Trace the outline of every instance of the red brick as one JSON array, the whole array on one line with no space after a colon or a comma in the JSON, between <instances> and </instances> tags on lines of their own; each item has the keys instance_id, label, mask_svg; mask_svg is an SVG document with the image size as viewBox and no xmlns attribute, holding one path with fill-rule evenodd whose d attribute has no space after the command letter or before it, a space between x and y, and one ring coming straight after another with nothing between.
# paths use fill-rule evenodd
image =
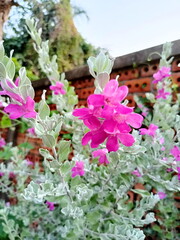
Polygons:
<instances>
[{"instance_id":1,"label":"red brick","mask_svg":"<svg viewBox=\"0 0 180 240\"><path fill-rule=\"evenodd\" d=\"M56 104L49 104L50 110L58 110L56 108Z\"/></svg>"},{"instance_id":2,"label":"red brick","mask_svg":"<svg viewBox=\"0 0 180 240\"><path fill-rule=\"evenodd\" d=\"M71 85L75 87L77 89L78 88L82 88L94 86L94 79L92 78L85 78L87 79L82 79L74 81L73 81Z\"/></svg>"},{"instance_id":3,"label":"red brick","mask_svg":"<svg viewBox=\"0 0 180 240\"><path fill-rule=\"evenodd\" d=\"M180 72L176 72L178 73L173 73L172 76L172 82L176 84L180 87Z\"/></svg>"},{"instance_id":4,"label":"red brick","mask_svg":"<svg viewBox=\"0 0 180 240\"><path fill-rule=\"evenodd\" d=\"M128 86L129 90L129 93L140 92L147 92L151 91L151 78L141 78L143 79L133 80L126 81L125 80L124 85Z\"/></svg>"},{"instance_id":5,"label":"red brick","mask_svg":"<svg viewBox=\"0 0 180 240\"><path fill-rule=\"evenodd\" d=\"M154 65L149 65L141 67L140 73L141 77L144 77L151 76L156 72L158 71L158 64L152 64Z\"/></svg>"},{"instance_id":6,"label":"red brick","mask_svg":"<svg viewBox=\"0 0 180 240\"><path fill-rule=\"evenodd\" d=\"M119 75L119 76L118 80L121 81L127 80L134 79L139 77L139 70L137 69L132 69L134 68L130 69L118 72L117 75Z\"/></svg>"},{"instance_id":7,"label":"red brick","mask_svg":"<svg viewBox=\"0 0 180 240\"><path fill-rule=\"evenodd\" d=\"M125 98L129 101L128 106L131 107L135 106L135 103L133 95L129 95Z\"/></svg>"},{"instance_id":8,"label":"red brick","mask_svg":"<svg viewBox=\"0 0 180 240\"><path fill-rule=\"evenodd\" d=\"M89 88L85 88L81 89L80 93L79 94L79 98L82 99L87 99L89 95L93 94L95 89L95 87L87 87Z\"/></svg>"},{"instance_id":9,"label":"red brick","mask_svg":"<svg viewBox=\"0 0 180 240\"><path fill-rule=\"evenodd\" d=\"M83 106L87 107L87 101L85 100L79 100L77 107L78 105L78 107Z\"/></svg>"},{"instance_id":10,"label":"red brick","mask_svg":"<svg viewBox=\"0 0 180 240\"><path fill-rule=\"evenodd\" d=\"M173 72L180 71L180 65L179 65L180 64L180 58L174 60L172 64L172 70ZM178 65L179 65L179 66Z\"/></svg>"}]
</instances>

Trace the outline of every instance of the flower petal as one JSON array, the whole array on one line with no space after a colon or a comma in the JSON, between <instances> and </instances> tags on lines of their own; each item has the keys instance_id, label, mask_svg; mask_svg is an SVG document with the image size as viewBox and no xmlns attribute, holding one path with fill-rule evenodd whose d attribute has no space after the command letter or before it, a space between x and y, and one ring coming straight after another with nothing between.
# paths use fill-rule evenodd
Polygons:
<instances>
[{"instance_id":1,"label":"flower petal","mask_svg":"<svg viewBox=\"0 0 180 240\"><path fill-rule=\"evenodd\" d=\"M143 117L139 114L135 113L132 113L128 115L126 119L126 123L130 125L135 128L137 128L141 127L143 121Z\"/></svg>"},{"instance_id":2,"label":"flower petal","mask_svg":"<svg viewBox=\"0 0 180 240\"><path fill-rule=\"evenodd\" d=\"M118 134L118 137L121 143L126 146L128 147L132 146L135 141L133 136L132 135L128 133L123 133L125 134Z\"/></svg>"},{"instance_id":3,"label":"flower petal","mask_svg":"<svg viewBox=\"0 0 180 240\"><path fill-rule=\"evenodd\" d=\"M117 151L119 149L119 145L117 136L109 136L107 140L106 147L108 150L109 151Z\"/></svg>"}]
</instances>

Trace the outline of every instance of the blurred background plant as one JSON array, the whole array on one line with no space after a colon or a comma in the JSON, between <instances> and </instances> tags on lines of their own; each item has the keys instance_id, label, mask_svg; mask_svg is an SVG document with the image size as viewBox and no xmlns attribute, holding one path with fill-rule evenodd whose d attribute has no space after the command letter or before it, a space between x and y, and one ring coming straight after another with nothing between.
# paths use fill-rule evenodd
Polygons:
<instances>
[{"instance_id":1,"label":"blurred background plant","mask_svg":"<svg viewBox=\"0 0 180 240\"><path fill-rule=\"evenodd\" d=\"M4 27L4 33L3 37L5 49L7 53L12 49L14 49L14 59L17 69L20 67L19 64L25 66L28 72L28 77L32 80L36 80L45 76L38 66L37 57L37 53L34 51L30 37L25 28L25 19L34 17L38 22L38 27L43 29L42 40L49 39L50 51L51 56L55 54L57 55L57 61L60 72L70 70L77 66L85 64L89 56L96 54L99 50L94 47L83 38L76 28L73 20L75 16L83 15L88 21L88 16L85 11L77 6L72 6L70 0L18 0L16 1L11 1L11 7L5 19L9 18ZM0 7L0 13L2 10Z\"/></svg>"}]
</instances>

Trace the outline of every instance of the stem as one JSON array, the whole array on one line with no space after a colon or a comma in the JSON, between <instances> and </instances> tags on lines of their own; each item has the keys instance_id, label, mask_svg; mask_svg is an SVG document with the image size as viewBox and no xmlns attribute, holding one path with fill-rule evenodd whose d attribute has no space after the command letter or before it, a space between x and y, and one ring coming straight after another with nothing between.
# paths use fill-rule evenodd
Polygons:
<instances>
[{"instance_id":1,"label":"stem","mask_svg":"<svg viewBox=\"0 0 180 240\"><path fill-rule=\"evenodd\" d=\"M70 192L67 188L65 183L64 178L62 174L60 169L58 169L59 174L62 180L64 186L67 194L71 202L73 202L72 198L70 194ZM58 162L58 157L57 152L55 147L52 148L53 154L54 156L56 161Z\"/></svg>"}]
</instances>

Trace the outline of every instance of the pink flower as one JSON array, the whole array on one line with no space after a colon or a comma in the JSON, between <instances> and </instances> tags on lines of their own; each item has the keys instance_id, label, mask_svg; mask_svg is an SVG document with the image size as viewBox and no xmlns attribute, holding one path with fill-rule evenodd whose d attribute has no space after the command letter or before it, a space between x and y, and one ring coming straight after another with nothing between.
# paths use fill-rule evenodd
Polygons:
<instances>
[{"instance_id":1,"label":"pink flower","mask_svg":"<svg viewBox=\"0 0 180 240\"><path fill-rule=\"evenodd\" d=\"M17 176L12 172L9 173L9 178L13 179L14 178Z\"/></svg>"},{"instance_id":2,"label":"pink flower","mask_svg":"<svg viewBox=\"0 0 180 240\"><path fill-rule=\"evenodd\" d=\"M106 140L106 147L108 151L117 151L119 147L119 142L126 146L132 146L134 142L134 138L130 133L131 127L135 128L139 128L142 124L143 118L141 115L134 113L132 107L128 107L120 103L127 96L128 90L127 86L118 87L118 82L115 80L110 80L106 85L104 89L102 94L93 94L88 97L88 108L75 109L72 114L82 120L84 123L91 131L85 134L82 140L82 145L86 145L90 142L91 148L96 148L102 143Z\"/></svg>"},{"instance_id":3,"label":"pink flower","mask_svg":"<svg viewBox=\"0 0 180 240\"><path fill-rule=\"evenodd\" d=\"M46 201L46 204L50 211L53 211L55 208L54 204L56 203L52 202Z\"/></svg>"},{"instance_id":4,"label":"pink flower","mask_svg":"<svg viewBox=\"0 0 180 240\"><path fill-rule=\"evenodd\" d=\"M6 207L10 207L10 202L7 202L5 203Z\"/></svg>"},{"instance_id":5,"label":"pink flower","mask_svg":"<svg viewBox=\"0 0 180 240\"><path fill-rule=\"evenodd\" d=\"M176 160L176 161L180 161L180 151L179 147L175 146L170 150L171 155L173 155Z\"/></svg>"},{"instance_id":6,"label":"pink flower","mask_svg":"<svg viewBox=\"0 0 180 240\"><path fill-rule=\"evenodd\" d=\"M100 149L92 152L92 155L94 158L99 157L99 163L102 164L109 164L109 162L106 155L108 152L108 151L105 147L104 149Z\"/></svg>"},{"instance_id":7,"label":"pink flower","mask_svg":"<svg viewBox=\"0 0 180 240\"><path fill-rule=\"evenodd\" d=\"M54 85L50 86L50 89L55 92L53 93L56 95L62 94L62 95L66 94L66 91L63 89L64 85L64 84L60 82L56 82L56 85Z\"/></svg>"},{"instance_id":8,"label":"pink flower","mask_svg":"<svg viewBox=\"0 0 180 240\"><path fill-rule=\"evenodd\" d=\"M142 116L146 117L149 111L150 110L146 109L141 113L142 115Z\"/></svg>"},{"instance_id":9,"label":"pink flower","mask_svg":"<svg viewBox=\"0 0 180 240\"><path fill-rule=\"evenodd\" d=\"M159 143L162 144L164 144L164 138L163 137L159 139Z\"/></svg>"},{"instance_id":10,"label":"pink flower","mask_svg":"<svg viewBox=\"0 0 180 240\"><path fill-rule=\"evenodd\" d=\"M168 67L164 67L164 66L160 68L157 73L153 74L154 81L153 79L152 83L155 84L159 82L163 80L161 79L163 79L170 76L170 68Z\"/></svg>"},{"instance_id":11,"label":"pink flower","mask_svg":"<svg viewBox=\"0 0 180 240\"><path fill-rule=\"evenodd\" d=\"M27 132L32 135L35 136L36 136L35 129L36 128L31 128L27 129Z\"/></svg>"},{"instance_id":12,"label":"pink flower","mask_svg":"<svg viewBox=\"0 0 180 240\"><path fill-rule=\"evenodd\" d=\"M36 112L34 109L35 105L35 104L34 100L30 97L28 96L26 99L26 103L21 103L21 105L17 104L10 104L4 109L5 111L6 112L10 114L10 119L16 119L20 117L29 118L36 118L37 113Z\"/></svg>"},{"instance_id":13,"label":"pink flower","mask_svg":"<svg viewBox=\"0 0 180 240\"><path fill-rule=\"evenodd\" d=\"M174 170L172 168L168 168L167 167L166 172L172 172Z\"/></svg>"},{"instance_id":14,"label":"pink flower","mask_svg":"<svg viewBox=\"0 0 180 240\"><path fill-rule=\"evenodd\" d=\"M140 170L133 170L135 171L131 172L132 174L138 177L142 177L142 176L139 171Z\"/></svg>"},{"instance_id":15,"label":"pink flower","mask_svg":"<svg viewBox=\"0 0 180 240\"><path fill-rule=\"evenodd\" d=\"M1 138L0 141L0 148L4 147L6 144L5 140L3 139L5 138Z\"/></svg>"},{"instance_id":16,"label":"pink flower","mask_svg":"<svg viewBox=\"0 0 180 240\"><path fill-rule=\"evenodd\" d=\"M162 199L163 199L167 197L167 194L163 192L158 192L157 194L161 200Z\"/></svg>"},{"instance_id":17,"label":"pink flower","mask_svg":"<svg viewBox=\"0 0 180 240\"><path fill-rule=\"evenodd\" d=\"M6 174L4 172L0 172L0 177L4 176Z\"/></svg>"},{"instance_id":18,"label":"pink flower","mask_svg":"<svg viewBox=\"0 0 180 240\"><path fill-rule=\"evenodd\" d=\"M165 92L165 90L163 89L159 89L161 90L158 90L156 97L156 99L161 99L159 98L166 99L169 94L170 96L170 92Z\"/></svg>"},{"instance_id":19,"label":"pink flower","mask_svg":"<svg viewBox=\"0 0 180 240\"><path fill-rule=\"evenodd\" d=\"M148 129L144 128L139 129L141 135L148 135L154 137L156 133L156 131L158 128L158 126L154 124L150 124Z\"/></svg>"},{"instance_id":20,"label":"pink flower","mask_svg":"<svg viewBox=\"0 0 180 240\"><path fill-rule=\"evenodd\" d=\"M33 164L33 162L28 159L25 159L25 163L29 166L32 166Z\"/></svg>"},{"instance_id":21,"label":"pink flower","mask_svg":"<svg viewBox=\"0 0 180 240\"><path fill-rule=\"evenodd\" d=\"M105 98L106 103L112 106L117 105L118 105L118 103L122 101L127 96L128 92L128 87L126 86L122 86L118 87L118 81L114 80L110 80L106 85L104 89L102 94Z\"/></svg>"},{"instance_id":22,"label":"pink flower","mask_svg":"<svg viewBox=\"0 0 180 240\"><path fill-rule=\"evenodd\" d=\"M73 178L78 175L81 176L83 176L85 174L84 167L84 162L82 161L78 161L74 164L76 165L71 169L72 173L72 178Z\"/></svg>"},{"instance_id":23,"label":"pink flower","mask_svg":"<svg viewBox=\"0 0 180 240\"><path fill-rule=\"evenodd\" d=\"M165 148L164 145L161 149L161 151L165 151Z\"/></svg>"},{"instance_id":24,"label":"pink flower","mask_svg":"<svg viewBox=\"0 0 180 240\"><path fill-rule=\"evenodd\" d=\"M177 167L178 175L178 180L180 180L180 167Z\"/></svg>"}]
</instances>

